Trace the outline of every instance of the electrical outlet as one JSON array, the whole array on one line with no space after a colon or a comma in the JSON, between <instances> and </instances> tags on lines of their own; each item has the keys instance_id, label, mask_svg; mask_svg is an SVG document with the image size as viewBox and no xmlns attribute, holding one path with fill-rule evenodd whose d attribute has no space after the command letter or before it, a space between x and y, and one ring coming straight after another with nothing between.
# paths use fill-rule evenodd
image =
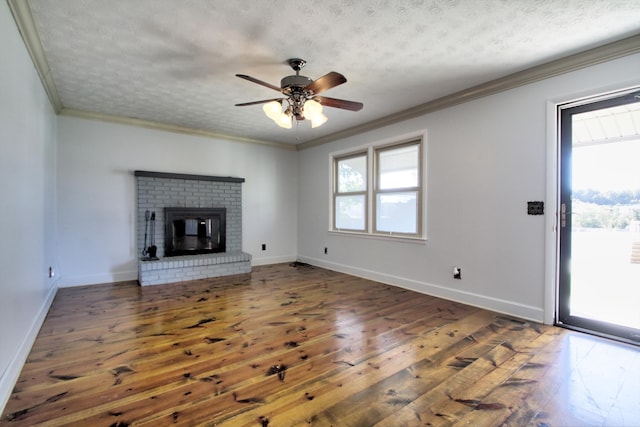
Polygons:
<instances>
[{"instance_id":1,"label":"electrical outlet","mask_svg":"<svg viewBox=\"0 0 640 427\"><path fill-rule=\"evenodd\" d=\"M328 254L328 249L326 246L324 249L324 254Z\"/></svg>"},{"instance_id":2,"label":"electrical outlet","mask_svg":"<svg viewBox=\"0 0 640 427\"><path fill-rule=\"evenodd\" d=\"M461 279L461 268L459 267L453 267L453 278L456 279Z\"/></svg>"},{"instance_id":3,"label":"electrical outlet","mask_svg":"<svg viewBox=\"0 0 640 427\"><path fill-rule=\"evenodd\" d=\"M266 244L263 243L262 246L262 251L265 251L266 249Z\"/></svg>"},{"instance_id":4,"label":"electrical outlet","mask_svg":"<svg viewBox=\"0 0 640 427\"><path fill-rule=\"evenodd\" d=\"M542 201L531 201L527 202L527 211L528 215L543 215L544 213L544 202Z\"/></svg>"},{"instance_id":5,"label":"electrical outlet","mask_svg":"<svg viewBox=\"0 0 640 427\"><path fill-rule=\"evenodd\" d=\"M49 268L49 278L53 278L55 275L55 271L53 267L51 265Z\"/></svg>"}]
</instances>

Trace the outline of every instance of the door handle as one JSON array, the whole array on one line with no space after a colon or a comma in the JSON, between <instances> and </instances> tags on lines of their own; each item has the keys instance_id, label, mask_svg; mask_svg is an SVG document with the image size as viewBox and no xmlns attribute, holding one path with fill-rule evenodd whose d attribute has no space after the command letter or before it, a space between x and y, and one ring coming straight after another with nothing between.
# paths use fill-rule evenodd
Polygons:
<instances>
[{"instance_id":1,"label":"door handle","mask_svg":"<svg viewBox=\"0 0 640 427\"><path fill-rule=\"evenodd\" d=\"M567 207L565 203L562 203L561 205L560 218L560 222L561 228L565 228L566 226L566 217L568 212L567 211Z\"/></svg>"}]
</instances>

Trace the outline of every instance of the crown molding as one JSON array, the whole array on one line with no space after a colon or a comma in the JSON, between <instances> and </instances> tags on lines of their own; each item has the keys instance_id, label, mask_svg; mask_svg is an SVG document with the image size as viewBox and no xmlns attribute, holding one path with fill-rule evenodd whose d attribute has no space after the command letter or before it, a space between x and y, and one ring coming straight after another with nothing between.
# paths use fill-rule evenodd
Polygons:
<instances>
[{"instance_id":1,"label":"crown molding","mask_svg":"<svg viewBox=\"0 0 640 427\"><path fill-rule=\"evenodd\" d=\"M88 111L65 108L60 98L35 25L27 0L7 0L10 9L23 40L49 99L56 114L81 118L135 126L184 134L200 136L246 143L250 143L295 151L296 145L279 142L246 138L203 130L120 116L102 114Z\"/></svg>"},{"instance_id":2,"label":"crown molding","mask_svg":"<svg viewBox=\"0 0 640 427\"><path fill-rule=\"evenodd\" d=\"M7 0L9 6L22 38L35 66L37 72L43 84L46 93L56 113L59 113L63 107L54 82L49 65L46 59L42 45L29 8L27 0Z\"/></svg>"},{"instance_id":3,"label":"crown molding","mask_svg":"<svg viewBox=\"0 0 640 427\"><path fill-rule=\"evenodd\" d=\"M64 107L58 94L27 0L7 0L17 26L42 82L45 90L56 113L63 115L130 125L173 132L269 146L290 150L302 150L384 127L473 100L573 71L640 52L640 34L549 62L478 85L463 90L397 113L296 145L278 142L246 138L202 130L131 118L70 109Z\"/></svg>"},{"instance_id":4,"label":"crown molding","mask_svg":"<svg viewBox=\"0 0 640 427\"><path fill-rule=\"evenodd\" d=\"M549 62L484 83L463 90L425 103L418 106L357 126L297 145L298 150L302 150L384 127L473 100L570 72L640 52L640 34Z\"/></svg>"},{"instance_id":5,"label":"crown molding","mask_svg":"<svg viewBox=\"0 0 640 427\"><path fill-rule=\"evenodd\" d=\"M59 115L114 123L170 132L197 136L201 136L229 141L256 144L264 146L268 146L287 150L296 151L297 149L295 145L279 142L252 139L191 128L151 121L133 118L92 112L81 110L71 109L63 107L58 113Z\"/></svg>"}]
</instances>

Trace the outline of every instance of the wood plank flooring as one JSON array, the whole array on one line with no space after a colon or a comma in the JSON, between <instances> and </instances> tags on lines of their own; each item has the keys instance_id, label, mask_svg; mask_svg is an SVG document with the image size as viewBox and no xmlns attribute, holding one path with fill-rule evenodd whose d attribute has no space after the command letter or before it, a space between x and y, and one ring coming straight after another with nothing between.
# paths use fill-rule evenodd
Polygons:
<instances>
[{"instance_id":1,"label":"wood plank flooring","mask_svg":"<svg viewBox=\"0 0 640 427\"><path fill-rule=\"evenodd\" d=\"M273 427L306 426L626 426L640 426L640 348L526 321L311 266L278 265L255 267L252 274L141 288L135 282L60 289L0 420L0 426L130 426L188 425Z\"/></svg>"}]
</instances>

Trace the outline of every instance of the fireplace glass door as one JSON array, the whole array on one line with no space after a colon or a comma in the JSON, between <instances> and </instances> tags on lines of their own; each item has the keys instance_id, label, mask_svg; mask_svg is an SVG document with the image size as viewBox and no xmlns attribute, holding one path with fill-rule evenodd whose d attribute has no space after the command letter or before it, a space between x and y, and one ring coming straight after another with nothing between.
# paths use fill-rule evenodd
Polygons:
<instances>
[{"instance_id":1,"label":"fireplace glass door","mask_svg":"<svg viewBox=\"0 0 640 427\"><path fill-rule=\"evenodd\" d=\"M169 256L225 252L225 208L165 208L165 256Z\"/></svg>"}]
</instances>

